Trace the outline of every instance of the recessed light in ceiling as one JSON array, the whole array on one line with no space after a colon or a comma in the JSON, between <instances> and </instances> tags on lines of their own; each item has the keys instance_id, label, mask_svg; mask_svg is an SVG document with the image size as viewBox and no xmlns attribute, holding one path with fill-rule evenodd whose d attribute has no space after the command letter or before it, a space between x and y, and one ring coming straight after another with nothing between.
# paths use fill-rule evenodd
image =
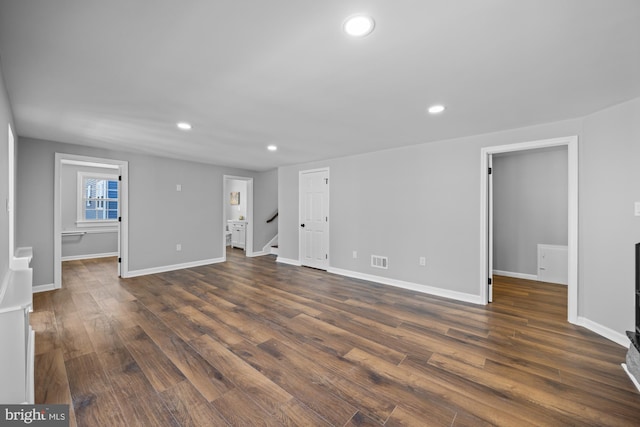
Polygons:
<instances>
[{"instance_id":1,"label":"recessed light in ceiling","mask_svg":"<svg viewBox=\"0 0 640 427\"><path fill-rule=\"evenodd\" d=\"M434 105L428 108L428 112L431 114L437 114L443 112L445 109L446 108L442 105Z\"/></svg>"},{"instance_id":2,"label":"recessed light in ceiling","mask_svg":"<svg viewBox=\"0 0 640 427\"><path fill-rule=\"evenodd\" d=\"M182 130L189 130L192 128L191 124L190 124L186 122L179 122L178 124L177 122L177 127Z\"/></svg>"},{"instance_id":3,"label":"recessed light in ceiling","mask_svg":"<svg viewBox=\"0 0 640 427\"><path fill-rule=\"evenodd\" d=\"M277 151L278 147L275 145L270 145L266 147L268 148L267 149L272 152Z\"/></svg>"},{"instance_id":4,"label":"recessed light in ceiling","mask_svg":"<svg viewBox=\"0 0 640 427\"><path fill-rule=\"evenodd\" d=\"M343 26L344 31L349 35L355 37L363 37L369 34L374 30L375 23L372 17L365 15L353 15L346 19Z\"/></svg>"}]
</instances>

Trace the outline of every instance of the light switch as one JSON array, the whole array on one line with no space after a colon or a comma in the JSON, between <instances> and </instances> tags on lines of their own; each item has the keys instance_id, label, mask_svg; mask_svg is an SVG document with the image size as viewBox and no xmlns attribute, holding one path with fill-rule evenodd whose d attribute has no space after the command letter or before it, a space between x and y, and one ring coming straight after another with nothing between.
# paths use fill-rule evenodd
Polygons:
<instances>
[{"instance_id":1,"label":"light switch","mask_svg":"<svg viewBox=\"0 0 640 427\"><path fill-rule=\"evenodd\" d=\"M635 202L635 216L640 216L640 202Z\"/></svg>"},{"instance_id":2,"label":"light switch","mask_svg":"<svg viewBox=\"0 0 640 427\"><path fill-rule=\"evenodd\" d=\"M177 184L176 187L176 191L180 192L182 188L181 184Z\"/></svg>"}]
</instances>

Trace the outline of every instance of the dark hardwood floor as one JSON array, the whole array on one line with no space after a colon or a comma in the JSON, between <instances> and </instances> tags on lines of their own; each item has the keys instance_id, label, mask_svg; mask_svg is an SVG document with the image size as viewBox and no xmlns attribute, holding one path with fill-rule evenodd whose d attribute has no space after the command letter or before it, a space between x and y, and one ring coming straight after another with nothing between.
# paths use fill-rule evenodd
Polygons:
<instances>
[{"instance_id":1,"label":"dark hardwood floor","mask_svg":"<svg viewBox=\"0 0 640 427\"><path fill-rule=\"evenodd\" d=\"M256 425L345 426L495 426L631 426L640 424L640 395L621 367L627 350L585 329L566 323L566 287L517 279L495 278L495 302L486 307L448 300L304 268L278 264L272 256L248 258L238 249L229 251L226 263L130 279L117 279L114 258L63 262L63 289L34 295L33 325L36 330L36 403L71 403L71 426L252 426Z\"/></svg>"}]
</instances>

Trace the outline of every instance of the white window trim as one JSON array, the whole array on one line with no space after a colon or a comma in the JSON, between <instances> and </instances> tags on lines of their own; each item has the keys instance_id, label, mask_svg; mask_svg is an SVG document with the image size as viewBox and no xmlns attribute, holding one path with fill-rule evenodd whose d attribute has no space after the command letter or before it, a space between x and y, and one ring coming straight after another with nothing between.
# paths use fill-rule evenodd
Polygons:
<instances>
[{"instance_id":1,"label":"white window trim","mask_svg":"<svg viewBox=\"0 0 640 427\"><path fill-rule=\"evenodd\" d=\"M83 183L85 178L95 178L115 181L119 181L119 175L95 173L84 171L77 171L77 184L76 203L77 207L76 226L80 228L87 227L113 227L118 224L118 220L84 220L83 213L84 187ZM120 188L118 188L118 207L120 210Z\"/></svg>"}]
</instances>

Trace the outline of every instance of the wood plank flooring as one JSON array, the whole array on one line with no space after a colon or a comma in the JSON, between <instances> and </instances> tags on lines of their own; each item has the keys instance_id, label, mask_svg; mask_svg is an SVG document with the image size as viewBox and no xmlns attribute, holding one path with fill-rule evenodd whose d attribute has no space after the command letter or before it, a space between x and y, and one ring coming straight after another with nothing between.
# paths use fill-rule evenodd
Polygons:
<instances>
[{"instance_id":1,"label":"wood plank flooring","mask_svg":"<svg viewBox=\"0 0 640 427\"><path fill-rule=\"evenodd\" d=\"M36 334L36 403L70 403L71 426L414 426L567 426L572 425L617 426L640 425L640 395L621 367L627 350L589 331L566 322L566 287L517 279L495 278L495 302L485 307L448 300L304 268L278 264L272 256L245 258L242 250L230 250L225 263L129 279L117 278L114 258L63 262L63 289L34 295L35 310L31 318Z\"/></svg>"}]
</instances>

